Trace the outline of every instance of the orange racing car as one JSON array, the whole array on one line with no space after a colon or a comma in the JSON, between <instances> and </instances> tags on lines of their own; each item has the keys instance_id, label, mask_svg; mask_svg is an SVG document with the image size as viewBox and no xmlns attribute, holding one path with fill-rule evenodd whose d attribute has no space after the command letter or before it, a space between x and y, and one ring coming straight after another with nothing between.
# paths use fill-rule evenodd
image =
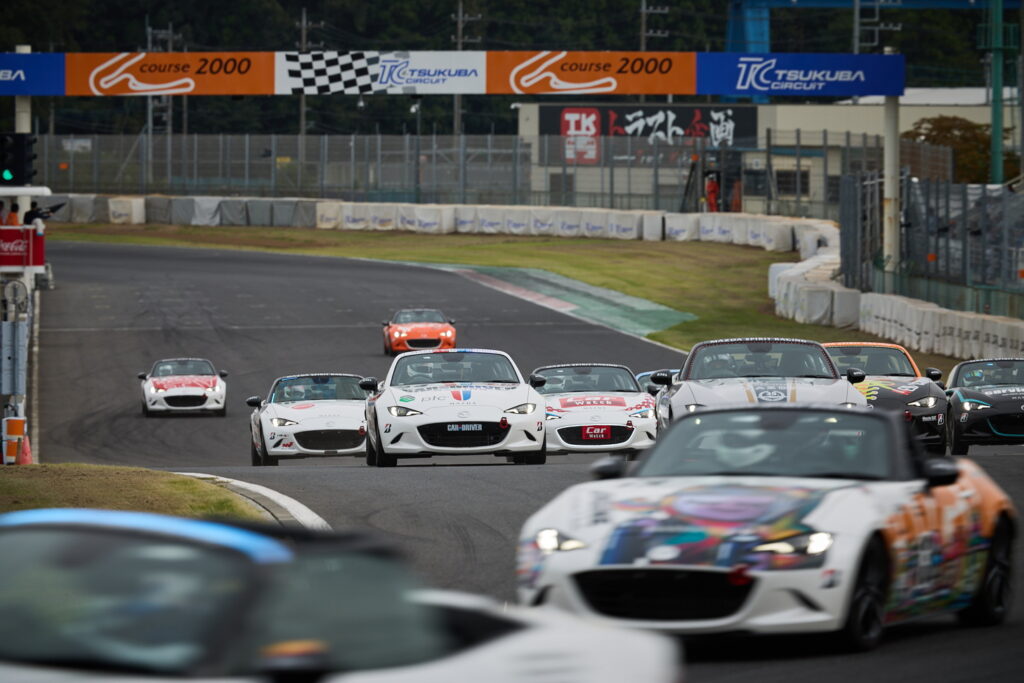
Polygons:
<instances>
[{"instance_id":1,"label":"orange racing car","mask_svg":"<svg viewBox=\"0 0 1024 683\"><path fill-rule=\"evenodd\" d=\"M383 348L385 355L394 356L402 352L427 349L451 349L456 347L456 337L455 320L447 318L439 309L400 309L388 320L382 321L383 335Z\"/></svg>"}]
</instances>

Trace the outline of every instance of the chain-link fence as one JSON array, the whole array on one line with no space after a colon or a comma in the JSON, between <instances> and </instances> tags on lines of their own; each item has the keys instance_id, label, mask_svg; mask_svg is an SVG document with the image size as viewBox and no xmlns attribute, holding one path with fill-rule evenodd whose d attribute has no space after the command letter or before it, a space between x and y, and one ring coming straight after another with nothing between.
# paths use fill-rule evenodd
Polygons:
<instances>
[{"instance_id":1,"label":"chain-link fence","mask_svg":"<svg viewBox=\"0 0 1024 683\"><path fill-rule=\"evenodd\" d=\"M901 204L902 208L900 262L894 270L886 271L881 259L882 247L881 178L876 174L851 175L843 178L841 215L842 263L845 284L851 287L927 300L948 308L1024 318L1024 195L1000 185L970 185L918 178L904 172L901 182Z\"/></svg>"},{"instance_id":2,"label":"chain-link fence","mask_svg":"<svg viewBox=\"0 0 1024 683\"><path fill-rule=\"evenodd\" d=\"M838 218L839 180L843 174L881 169L882 138L844 133L769 130L761 137L733 140L730 146L712 147L706 138L684 137L664 141L657 136L497 136L384 135L310 136L281 135L39 136L39 181L62 193L222 195L332 197L360 201L559 205L678 211L718 210ZM952 173L951 150L903 140L903 155L918 176L949 180Z\"/></svg>"}]
</instances>

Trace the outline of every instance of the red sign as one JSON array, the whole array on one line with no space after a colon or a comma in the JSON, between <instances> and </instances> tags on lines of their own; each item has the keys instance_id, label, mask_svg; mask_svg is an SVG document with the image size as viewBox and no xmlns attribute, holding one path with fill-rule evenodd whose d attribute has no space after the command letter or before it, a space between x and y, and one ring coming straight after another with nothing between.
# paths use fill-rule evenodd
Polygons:
<instances>
[{"instance_id":1,"label":"red sign","mask_svg":"<svg viewBox=\"0 0 1024 683\"><path fill-rule=\"evenodd\" d=\"M582 427L582 438L585 440L607 440L611 438L610 426L605 425L603 426L588 425Z\"/></svg>"},{"instance_id":2,"label":"red sign","mask_svg":"<svg viewBox=\"0 0 1024 683\"><path fill-rule=\"evenodd\" d=\"M611 407L621 407L625 408L626 402L625 397L617 396L588 395L590 396L581 396L565 397L560 399L561 408L577 408L606 406Z\"/></svg>"},{"instance_id":3,"label":"red sign","mask_svg":"<svg viewBox=\"0 0 1024 683\"><path fill-rule=\"evenodd\" d=\"M595 165L601 162L600 147L601 125L600 112L595 108L566 108L562 110L561 119L561 135L564 141L564 157L567 163L586 165Z\"/></svg>"},{"instance_id":4,"label":"red sign","mask_svg":"<svg viewBox=\"0 0 1024 683\"><path fill-rule=\"evenodd\" d=\"M43 235L30 226L18 227L12 226L0 228L0 267L16 267L45 266L45 240Z\"/></svg>"}]
</instances>

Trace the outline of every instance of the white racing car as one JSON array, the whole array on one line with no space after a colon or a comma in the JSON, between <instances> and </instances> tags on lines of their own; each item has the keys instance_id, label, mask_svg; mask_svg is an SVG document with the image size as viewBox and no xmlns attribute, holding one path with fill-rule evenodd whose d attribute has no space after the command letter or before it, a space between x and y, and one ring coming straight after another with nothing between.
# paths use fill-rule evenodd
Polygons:
<instances>
[{"instance_id":1,"label":"white racing car","mask_svg":"<svg viewBox=\"0 0 1024 683\"><path fill-rule=\"evenodd\" d=\"M528 384L505 352L482 349L454 349L405 353L395 360L383 382L371 377L363 380L359 386L374 393L366 400L366 461L369 466L394 467L399 458L417 458L441 455L491 454L505 457L516 464L542 464L546 463L544 401L535 388L544 384L543 377L531 376Z\"/></svg>"},{"instance_id":2,"label":"white racing car","mask_svg":"<svg viewBox=\"0 0 1024 683\"><path fill-rule=\"evenodd\" d=\"M1003 622L1012 603L1013 545L1018 520L1010 498L970 460L928 459L901 417L885 411L829 406L779 405L708 409L681 417L628 473L622 458L607 457L592 469L607 480L572 486L528 519L521 531L517 565L519 601L528 605L549 605L605 622L684 634L837 632L852 649L867 649L878 643L884 626L931 614L955 612L966 624L989 625Z\"/></svg>"},{"instance_id":3,"label":"white racing car","mask_svg":"<svg viewBox=\"0 0 1024 683\"><path fill-rule=\"evenodd\" d=\"M563 364L539 367L532 374L545 378L546 383L537 389L546 399L547 452L596 452L617 451L632 454L653 444L657 429L654 397L640 388L632 372L625 366L609 364Z\"/></svg>"},{"instance_id":4,"label":"white racing car","mask_svg":"<svg viewBox=\"0 0 1024 683\"><path fill-rule=\"evenodd\" d=\"M141 407L142 415L148 417L156 413L195 413L208 412L223 417L226 413L226 378L228 373L224 371L217 372L209 360L197 358L173 358L156 361L149 373L141 372L137 376L141 382L142 399Z\"/></svg>"},{"instance_id":5,"label":"white racing car","mask_svg":"<svg viewBox=\"0 0 1024 683\"><path fill-rule=\"evenodd\" d=\"M832 403L850 407L867 405L866 397L852 385L865 380L865 372L851 367L843 378L826 350L820 343L798 339L760 338L737 338L701 342L692 348L678 374L673 375L666 371L655 372L650 378L653 383L667 387L658 396L656 408L660 427L665 428L674 420L703 408L739 403Z\"/></svg>"},{"instance_id":6,"label":"white racing car","mask_svg":"<svg viewBox=\"0 0 1024 683\"><path fill-rule=\"evenodd\" d=\"M367 392L360 388L361 376L348 374L314 373L288 376L275 380L266 399L255 396L247 398L246 403L254 408L250 418L251 438L251 465L256 466L276 466L281 459L357 455L363 453L365 440L364 405Z\"/></svg>"}]
</instances>

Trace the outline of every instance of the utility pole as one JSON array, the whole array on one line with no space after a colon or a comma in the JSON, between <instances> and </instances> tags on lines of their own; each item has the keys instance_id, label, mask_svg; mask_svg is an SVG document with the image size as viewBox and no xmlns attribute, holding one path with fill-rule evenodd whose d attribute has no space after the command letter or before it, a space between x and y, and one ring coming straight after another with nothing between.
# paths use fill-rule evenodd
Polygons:
<instances>
[{"instance_id":1,"label":"utility pole","mask_svg":"<svg viewBox=\"0 0 1024 683\"><path fill-rule=\"evenodd\" d=\"M647 37L660 38L668 37L669 32L665 30L648 30L647 25L647 17L651 14L664 15L669 13L670 8L666 6L648 7L647 0L641 0L640 13L641 24L640 33L640 51L643 52L647 50ZM640 99L641 103L645 101L645 96L641 94Z\"/></svg>"},{"instance_id":2,"label":"utility pole","mask_svg":"<svg viewBox=\"0 0 1024 683\"><path fill-rule=\"evenodd\" d=\"M307 19L307 10L304 6L301 11L301 20L295 24L300 30L300 41L296 44L300 52L305 52L314 48L323 48L323 43L310 43L308 40L308 30L322 28L325 26L323 21L313 24L309 23ZM302 138L306 133L306 95L304 92L300 94L300 114L299 125L300 147L300 156L302 156Z\"/></svg>"},{"instance_id":3,"label":"utility pole","mask_svg":"<svg viewBox=\"0 0 1024 683\"><path fill-rule=\"evenodd\" d=\"M147 96L147 131L146 139L147 183L153 183L153 134L163 132L166 136L166 145L167 181L169 189L170 179L171 137L173 130L173 100L171 95ZM148 52L172 52L175 39L181 40L181 35L176 35L173 30L173 24L168 24L168 29L154 29L149 24L147 15L146 26Z\"/></svg>"},{"instance_id":4,"label":"utility pole","mask_svg":"<svg viewBox=\"0 0 1024 683\"><path fill-rule=\"evenodd\" d=\"M457 9L457 14L452 15L452 19L456 22L456 34L450 38L456 45L457 50L462 51L464 44L476 44L481 42L481 37L467 38L464 34L465 25L471 22L482 20L482 14L466 15L464 11L464 0L458 0ZM459 135L462 131L462 94L454 94L453 99L453 135Z\"/></svg>"},{"instance_id":5,"label":"utility pole","mask_svg":"<svg viewBox=\"0 0 1024 683\"><path fill-rule=\"evenodd\" d=\"M1002 0L991 0L990 4L989 39L991 56L992 89L991 108L991 149L990 182L994 184L1003 184L1003 79L1004 53L1003 4Z\"/></svg>"}]
</instances>

